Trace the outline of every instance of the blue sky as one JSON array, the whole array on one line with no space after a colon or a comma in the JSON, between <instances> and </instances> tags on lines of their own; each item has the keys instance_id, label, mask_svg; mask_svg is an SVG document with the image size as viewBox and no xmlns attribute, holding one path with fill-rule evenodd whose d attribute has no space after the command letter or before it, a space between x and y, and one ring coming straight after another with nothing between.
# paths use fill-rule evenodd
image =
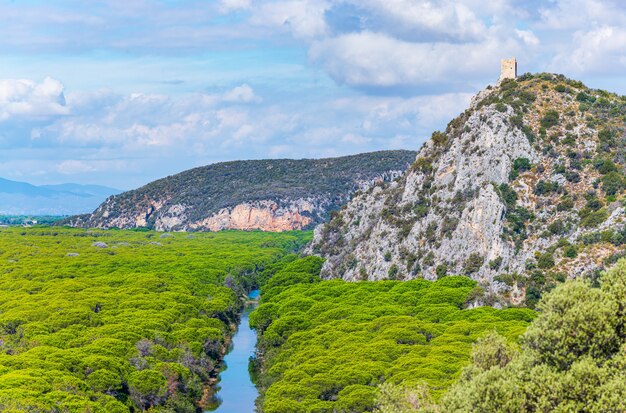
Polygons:
<instances>
[{"instance_id":1,"label":"blue sky","mask_svg":"<svg viewBox=\"0 0 626 413\"><path fill-rule=\"evenodd\" d=\"M563 73L593 86L626 94L626 6L619 1L575 0L528 1L506 0L419 1L415 0L75 0L58 1L0 0L0 177L41 184L66 182L95 183L128 189L192 167L225 160L269 158L335 156L382 149L418 149L433 130L441 128L466 107L472 95L497 79L501 57L518 56L520 71Z\"/></svg>"}]
</instances>

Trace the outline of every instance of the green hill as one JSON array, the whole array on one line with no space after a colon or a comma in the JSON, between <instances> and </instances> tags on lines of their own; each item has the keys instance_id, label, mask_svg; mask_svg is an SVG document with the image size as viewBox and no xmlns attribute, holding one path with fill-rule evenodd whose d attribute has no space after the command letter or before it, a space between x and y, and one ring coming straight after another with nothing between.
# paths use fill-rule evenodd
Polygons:
<instances>
[{"instance_id":1,"label":"green hill","mask_svg":"<svg viewBox=\"0 0 626 413\"><path fill-rule=\"evenodd\" d=\"M69 219L64 223L74 226L108 228L112 227L125 228L145 227L160 230L193 230L258 229L274 231L308 228L325 220L331 211L345 204L356 190L369 188L374 182L390 180L400 175L415 159L416 151L382 151L338 158L291 160L259 160L218 163L193 169L155 181L135 190L111 197L92 214Z\"/></svg>"}]
</instances>

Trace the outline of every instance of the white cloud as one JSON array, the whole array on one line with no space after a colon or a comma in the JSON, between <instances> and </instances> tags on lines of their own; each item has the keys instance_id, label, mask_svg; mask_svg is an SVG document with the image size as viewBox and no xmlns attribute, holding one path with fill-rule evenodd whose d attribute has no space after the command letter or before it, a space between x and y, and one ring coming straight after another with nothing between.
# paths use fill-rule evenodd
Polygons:
<instances>
[{"instance_id":1,"label":"white cloud","mask_svg":"<svg viewBox=\"0 0 626 413\"><path fill-rule=\"evenodd\" d=\"M42 82L38 83L31 80L0 80L0 121L18 118L36 119L68 114L69 110L66 105L63 89L63 85L57 80L50 78L45 78Z\"/></svg>"},{"instance_id":2,"label":"white cloud","mask_svg":"<svg viewBox=\"0 0 626 413\"><path fill-rule=\"evenodd\" d=\"M92 165L90 163L78 160L65 160L57 165L57 171L62 174L67 175L71 175L79 173L92 172L97 169Z\"/></svg>"},{"instance_id":3,"label":"white cloud","mask_svg":"<svg viewBox=\"0 0 626 413\"><path fill-rule=\"evenodd\" d=\"M468 77L491 72L496 79L500 56L510 47L495 41L489 41L479 44L433 43L417 43L402 41L382 33L362 32L318 41L312 44L309 55L311 60L321 65L338 82L354 86L369 86L388 87L400 85L423 85L435 82L453 82L462 76Z\"/></svg>"},{"instance_id":4,"label":"white cloud","mask_svg":"<svg viewBox=\"0 0 626 413\"><path fill-rule=\"evenodd\" d=\"M626 29L621 27L603 26L587 31L582 31L578 32L574 35L572 48L558 54L551 65L557 70L565 68L571 73L581 74L586 73L609 74L621 74L626 68Z\"/></svg>"},{"instance_id":5,"label":"white cloud","mask_svg":"<svg viewBox=\"0 0 626 413\"><path fill-rule=\"evenodd\" d=\"M515 32L520 39L522 39L525 44L529 46L536 46L540 44L540 40L537 37L532 31L528 30L522 30L516 29Z\"/></svg>"},{"instance_id":6,"label":"white cloud","mask_svg":"<svg viewBox=\"0 0 626 413\"><path fill-rule=\"evenodd\" d=\"M219 0L219 8L222 13L228 13L234 11L249 9L251 6L251 0Z\"/></svg>"},{"instance_id":7,"label":"white cloud","mask_svg":"<svg viewBox=\"0 0 626 413\"><path fill-rule=\"evenodd\" d=\"M243 84L243 85L236 87L229 91L223 94L223 100L227 102L242 103L260 102L262 99L256 95L252 87L247 84Z\"/></svg>"},{"instance_id":8,"label":"white cloud","mask_svg":"<svg viewBox=\"0 0 626 413\"><path fill-rule=\"evenodd\" d=\"M459 1L446 0L440 1L388 0L350 0L354 5L370 11L375 18L381 19L386 23L384 27L391 33L398 32L405 34L412 32L422 33L426 35L441 35L465 41L479 39L483 37L486 31L486 26L471 8Z\"/></svg>"},{"instance_id":9,"label":"white cloud","mask_svg":"<svg viewBox=\"0 0 626 413\"><path fill-rule=\"evenodd\" d=\"M254 9L251 21L253 25L275 29L292 34L295 38L302 39L311 39L325 35L328 31L328 27L325 20L325 13L328 9L330 2L323 0L281 0L262 4Z\"/></svg>"},{"instance_id":10,"label":"white cloud","mask_svg":"<svg viewBox=\"0 0 626 413\"><path fill-rule=\"evenodd\" d=\"M540 7L540 15L541 19L536 23L537 27L553 31L557 30L564 31L575 31L584 30L585 27L589 27L601 25L621 24L625 23L626 18L623 1L619 0L554 0Z\"/></svg>"}]
</instances>

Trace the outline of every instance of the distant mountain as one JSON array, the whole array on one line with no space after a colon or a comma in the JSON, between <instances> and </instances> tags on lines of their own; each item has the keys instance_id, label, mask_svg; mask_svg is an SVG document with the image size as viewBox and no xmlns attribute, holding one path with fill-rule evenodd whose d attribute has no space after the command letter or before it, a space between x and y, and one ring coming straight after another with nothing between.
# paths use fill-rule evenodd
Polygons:
<instances>
[{"instance_id":1,"label":"distant mountain","mask_svg":"<svg viewBox=\"0 0 626 413\"><path fill-rule=\"evenodd\" d=\"M160 230L216 230L230 229L278 231L309 228L326 220L331 212L346 204L356 190L365 190L377 182L389 181L401 175L415 159L416 151L382 151L338 158L291 160L287 159L242 161L219 163L193 169L155 181L141 188L108 198L93 214L70 218L63 223L75 226L106 228L114 227L125 228L145 227Z\"/></svg>"},{"instance_id":2,"label":"distant mountain","mask_svg":"<svg viewBox=\"0 0 626 413\"><path fill-rule=\"evenodd\" d=\"M28 183L8 180L0 177L0 214L7 215L71 215L84 213L92 211L109 196L119 194L120 190L103 186L93 185L82 185L70 183L66 184L36 186Z\"/></svg>"}]
</instances>

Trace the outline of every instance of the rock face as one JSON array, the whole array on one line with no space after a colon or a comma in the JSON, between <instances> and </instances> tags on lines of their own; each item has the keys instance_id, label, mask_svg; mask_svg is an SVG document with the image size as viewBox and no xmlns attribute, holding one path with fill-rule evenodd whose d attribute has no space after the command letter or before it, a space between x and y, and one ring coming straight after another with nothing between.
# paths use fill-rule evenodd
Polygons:
<instances>
[{"instance_id":1,"label":"rock face","mask_svg":"<svg viewBox=\"0 0 626 413\"><path fill-rule=\"evenodd\" d=\"M594 274L621 254L625 244L623 193L625 185L623 177L626 99L603 91L590 90L581 83L556 75L544 74L507 80L478 94L464 113L450 123L445 133L437 132L420 150L414 164L401 178L391 183L378 185L356 196L328 223L317 228L310 251L327 258L322 274L327 278L340 277L347 280L422 277L433 279L449 274L465 274L481 282L476 299L484 302L496 300L503 296L510 302L519 303L525 298L532 304L543 290L569 276Z\"/></svg>"},{"instance_id":2,"label":"rock face","mask_svg":"<svg viewBox=\"0 0 626 413\"><path fill-rule=\"evenodd\" d=\"M73 217L63 221L64 225L104 228L132 228L145 227L163 231L179 230L200 231L215 231L228 229L278 231L307 229L327 220L331 210L339 208L347 202L355 191L364 190L379 182L390 181L400 176L414 160L416 152L408 151L384 151L345 157L315 160L273 160L228 162L194 169L156 181L136 190L108 198L93 214Z\"/></svg>"},{"instance_id":3,"label":"rock face","mask_svg":"<svg viewBox=\"0 0 626 413\"><path fill-rule=\"evenodd\" d=\"M191 229L207 229L211 231L218 231L227 229L248 230L259 229L266 231L278 232L309 227L314 221L313 217L316 211L325 209L323 205L312 200L308 201L300 199L281 207L275 201L262 201L240 204L232 208L224 208L214 215L198 223L190 224Z\"/></svg>"}]
</instances>

